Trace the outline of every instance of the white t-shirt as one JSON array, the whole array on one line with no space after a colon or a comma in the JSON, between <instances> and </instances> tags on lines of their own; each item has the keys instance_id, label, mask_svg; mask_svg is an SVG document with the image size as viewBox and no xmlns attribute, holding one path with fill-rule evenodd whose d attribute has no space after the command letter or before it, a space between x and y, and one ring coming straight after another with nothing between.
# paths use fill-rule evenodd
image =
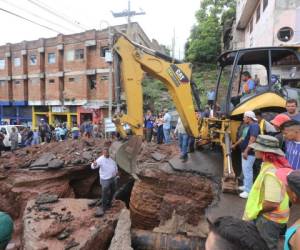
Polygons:
<instances>
[{"instance_id":1,"label":"white t-shirt","mask_svg":"<svg viewBox=\"0 0 300 250\"><path fill-rule=\"evenodd\" d=\"M96 160L96 164L92 163L91 166L92 169L96 169L99 168L99 173L100 179L105 180L111 179L111 178L116 176L118 172L118 169L116 164L115 161L110 158L111 157L107 158L103 155Z\"/></svg>"}]
</instances>

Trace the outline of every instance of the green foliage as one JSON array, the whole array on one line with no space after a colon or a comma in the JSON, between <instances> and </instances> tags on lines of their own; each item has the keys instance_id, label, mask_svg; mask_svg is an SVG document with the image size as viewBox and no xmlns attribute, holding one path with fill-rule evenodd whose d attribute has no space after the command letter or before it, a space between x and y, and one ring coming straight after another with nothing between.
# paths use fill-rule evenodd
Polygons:
<instances>
[{"instance_id":1,"label":"green foliage","mask_svg":"<svg viewBox=\"0 0 300 250\"><path fill-rule=\"evenodd\" d=\"M165 86L161 81L154 79L150 77L146 77L142 82L143 88L144 109L145 111L149 109L156 113L162 111L164 107L165 108L169 108L170 109L174 108L174 106Z\"/></svg>"},{"instance_id":2,"label":"green foliage","mask_svg":"<svg viewBox=\"0 0 300 250\"><path fill-rule=\"evenodd\" d=\"M230 18L234 17L235 13L236 0L203 0L201 4L201 8L196 12L196 16L197 22L191 31L190 37L185 47L186 48L185 53L186 60L198 65L204 63L214 63L221 50L221 43L222 25Z\"/></svg>"}]
</instances>

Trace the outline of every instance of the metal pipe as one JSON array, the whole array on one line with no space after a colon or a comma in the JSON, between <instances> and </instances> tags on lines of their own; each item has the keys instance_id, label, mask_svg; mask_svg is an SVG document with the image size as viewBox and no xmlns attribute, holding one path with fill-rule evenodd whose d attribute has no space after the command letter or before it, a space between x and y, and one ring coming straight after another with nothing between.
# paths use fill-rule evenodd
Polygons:
<instances>
[{"instance_id":1,"label":"metal pipe","mask_svg":"<svg viewBox=\"0 0 300 250\"><path fill-rule=\"evenodd\" d=\"M133 249L153 250L154 249L174 250L178 249L191 250L201 250L205 248L205 239L198 237L188 237L183 235L175 234L169 234L157 233L150 231L144 230L135 229L131 230L132 240L132 245Z\"/></svg>"}]
</instances>

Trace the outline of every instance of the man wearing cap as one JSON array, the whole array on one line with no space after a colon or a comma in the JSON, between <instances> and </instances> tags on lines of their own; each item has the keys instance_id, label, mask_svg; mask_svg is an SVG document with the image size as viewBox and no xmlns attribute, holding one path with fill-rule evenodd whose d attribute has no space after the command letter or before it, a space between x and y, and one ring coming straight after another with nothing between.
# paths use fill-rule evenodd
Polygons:
<instances>
[{"instance_id":1,"label":"man wearing cap","mask_svg":"<svg viewBox=\"0 0 300 250\"><path fill-rule=\"evenodd\" d=\"M291 202L296 204L300 202L300 171L293 171L292 169L288 168L282 168L277 170L276 174L279 179L286 185L287 192ZM285 237L284 250L300 250L300 219L298 219L286 232Z\"/></svg>"},{"instance_id":2,"label":"man wearing cap","mask_svg":"<svg viewBox=\"0 0 300 250\"><path fill-rule=\"evenodd\" d=\"M242 154L242 170L244 177L244 181L243 186L239 187L240 190L243 191L239 196L242 198L247 198L252 186L253 182L253 165L255 161L254 151L249 147L250 144L255 142L257 137L258 136L260 131L259 126L257 122L257 120L253 111L248 111L244 113L244 123L248 125L248 127L243 129L243 133L246 135L242 137L244 138L241 143L240 146Z\"/></svg>"},{"instance_id":3,"label":"man wearing cap","mask_svg":"<svg viewBox=\"0 0 300 250\"><path fill-rule=\"evenodd\" d=\"M284 152L280 149L278 140L274 137L267 135L259 135L255 143L250 144L249 147L255 150L255 157L262 160L261 170L256 180L253 185L248 197L243 217L244 220L250 221L254 221L262 237L266 242L270 250L277 250L280 235L281 231L285 228L289 218L289 199L284 184L280 181L276 175L276 171L281 168L291 168L284 156Z\"/></svg>"},{"instance_id":4,"label":"man wearing cap","mask_svg":"<svg viewBox=\"0 0 300 250\"><path fill-rule=\"evenodd\" d=\"M114 160L111 159L109 153L109 149L104 147L103 151L103 155L101 156L91 164L91 169L95 169L99 168L100 184L102 188L101 193L102 203L102 207L99 207L96 212L95 216L102 216L106 210L108 210L111 206L112 199L115 192L116 177L118 174L118 170L117 165Z\"/></svg>"},{"instance_id":5,"label":"man wearing cap","mask_svg":"<svg viewBox=\"0 0 300 250\"><path fill-rule=\"evenodd\" d=\"M283 134L285 141L286 157L294 170L300 170L300 123L295 120L291 120L286 122L282 125Z\"/></svg>"}]
</instances>

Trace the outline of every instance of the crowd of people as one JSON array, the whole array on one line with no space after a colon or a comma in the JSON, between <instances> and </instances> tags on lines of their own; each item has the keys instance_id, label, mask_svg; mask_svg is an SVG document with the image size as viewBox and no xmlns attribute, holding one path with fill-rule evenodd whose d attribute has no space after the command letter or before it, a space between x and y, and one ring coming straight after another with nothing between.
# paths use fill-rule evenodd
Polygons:
<instances>
[{"instance_id":1,"label":"crowd of people","mask_svg":"<svg viewBox=\"0 0 300 250\"><path fill-rule=\"evenodd\" d=\"M100 138L104 137L103 127L101 123L94 124L89 120L85 121L79 126L75 123L73 123L72 127L68 128L66 122L60 123L57 122L55 126L48 124L43 118L40 119L38 127L35 128L25 127L20 131L17 130L16 127L12 127L11 131L9 134L9 140L11 144L11 151L15 150L19 147L24 147L28 146L37 145L41 143L48 143L52 141L63 141L69 138L71 138L75 140L81 137L85 137L89 138L91 137L96 138ZM4 134L0 132L0 155L3 148ZM21 136L21 142L20 144L19 136Z\"/></svg>"}]
</instances>

